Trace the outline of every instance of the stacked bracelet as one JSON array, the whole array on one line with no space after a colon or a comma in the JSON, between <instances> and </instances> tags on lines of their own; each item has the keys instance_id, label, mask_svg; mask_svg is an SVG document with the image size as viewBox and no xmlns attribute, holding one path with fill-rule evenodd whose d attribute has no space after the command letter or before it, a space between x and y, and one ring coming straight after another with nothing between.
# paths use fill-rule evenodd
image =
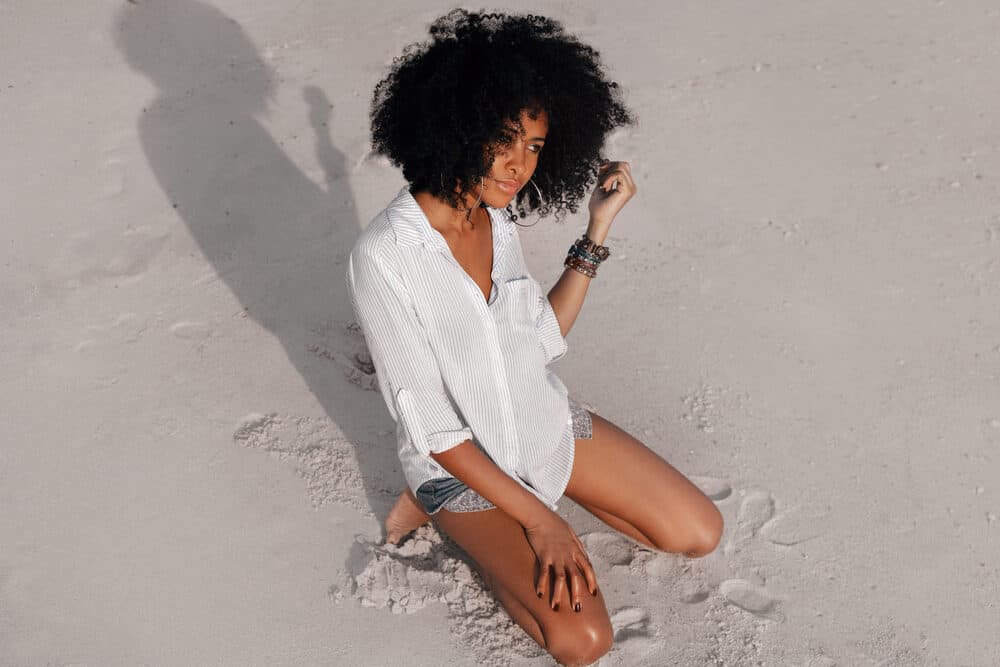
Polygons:
<instances>
[{"instance_id":1,"label":"stacked bracelet","mask_svg":"<svg viewBox=\"0 0 1000 667\"><path fill-rule=\"evenodd\" d=\"M610 251L608 247L599 245L588 238L585 233L569 247L569 250L563 266L572 268L590 277L595 277L597 269L602 262L610 256Z\"/></svg>"}]
</instances>

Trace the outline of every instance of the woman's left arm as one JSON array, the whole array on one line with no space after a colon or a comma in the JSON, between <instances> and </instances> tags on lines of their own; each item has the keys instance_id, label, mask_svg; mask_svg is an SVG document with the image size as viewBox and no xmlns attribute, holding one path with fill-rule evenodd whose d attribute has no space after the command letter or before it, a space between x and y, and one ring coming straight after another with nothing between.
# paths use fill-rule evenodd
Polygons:
<instances>
[{"instance_id":1,"label":"woman's left arm","mask_svg":"<svg viewBox=\"0 0 1000 667\"><path fill-rule=\"evenodd\" d=\"M587 229L587 236L595 243L603 245L615 216L637 191L628 162L617 161L606 163L599 168L598 182L592 195L588 207L590 217ZM567 335L578 315L582 306L592 278L575 269L567 267L548 293L548 299L558 321L563 338Z\"/></svg>"}]
</instances>

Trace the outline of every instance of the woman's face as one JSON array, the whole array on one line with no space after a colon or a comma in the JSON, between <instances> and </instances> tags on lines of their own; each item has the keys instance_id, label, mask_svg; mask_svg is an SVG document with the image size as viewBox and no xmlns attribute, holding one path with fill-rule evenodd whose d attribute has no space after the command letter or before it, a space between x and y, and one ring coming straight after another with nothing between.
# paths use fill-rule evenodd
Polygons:
<instances>
[{"instance_id":1,"label":"woman's face","mask_svg":"<svg viewBox=\"0 0 1000 667\"><path fill-rule=\"evenodd\" d=\"M548 117L543 109L534 120L523 110L520 119L525 132L509 146L499 148L493 161L489 172L484 181L485 188L482 193L482 200L485 204L494 208L504 208L512 201L519 190L526 185L537 167L539 158L548 130Z\"/></svg>"}]
</instances>

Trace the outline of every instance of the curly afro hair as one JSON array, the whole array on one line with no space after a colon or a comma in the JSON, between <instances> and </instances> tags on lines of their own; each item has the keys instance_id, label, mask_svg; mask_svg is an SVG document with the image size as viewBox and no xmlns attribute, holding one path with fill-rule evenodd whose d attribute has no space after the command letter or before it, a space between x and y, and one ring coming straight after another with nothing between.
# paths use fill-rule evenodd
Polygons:
<instances>
[{"instance_id":1,"label":"curly afro hair","mask_svg":"<svg viewBox=\"0 0 1000 667\"><path fill-rule=\"evenodd\" d=\"M632 114L620 100L620 85L605 78L598 51L565 32L561 23L543 16L473 13L457 8L430 24L431 42L409 44L393 62L389 72L375 87L370 112L373 153L384 155L403 172L412 192L425 190L457 208L481 177L485 177L498 150L514 141L524 130L519 118L525 109L533 119L542 108L549 117L549 132L533 178L542 196L533 188L523 188L517 195L517 209L523 216L526 209L544 216L554 212L557 221L578 209L578 204L596 179L606 136L617 127L636 123Z\"/></svg>"}]
</instances>

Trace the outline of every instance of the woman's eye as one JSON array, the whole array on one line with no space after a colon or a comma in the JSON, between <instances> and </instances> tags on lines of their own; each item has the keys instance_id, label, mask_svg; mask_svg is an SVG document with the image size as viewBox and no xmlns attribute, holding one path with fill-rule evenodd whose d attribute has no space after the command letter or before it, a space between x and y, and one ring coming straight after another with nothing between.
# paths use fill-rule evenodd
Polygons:
<instances>
[{"instance_id":1,"label":"woman's eye","mask_svg":"<svg viewBox=\"0 0 1000 667\"><path fill-rule=\"evenodd\" d=\"M542 148L541 146L536 144L533 144L528 147L531 148L533 152L538 153L540 152Z\"/></svg>"}]
</instances>

